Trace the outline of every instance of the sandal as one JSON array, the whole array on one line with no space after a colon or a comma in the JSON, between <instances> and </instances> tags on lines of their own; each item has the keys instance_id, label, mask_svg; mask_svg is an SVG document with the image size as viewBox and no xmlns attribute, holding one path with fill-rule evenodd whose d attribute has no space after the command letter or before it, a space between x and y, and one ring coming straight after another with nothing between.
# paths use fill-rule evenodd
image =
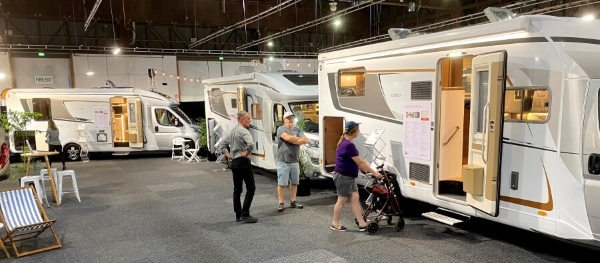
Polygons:
<instances>
[{"instance_id":1,"label":"sandal","mask_svg":"<svg viewBox=\"0 0 600 263\"><path fill-rule=\"evenodd\" d=\"M339 225L339 227L334 227L332 224L330 227L331 230L342 231L347 231L347 228L345 226Z\"/></svg>"}]
</instances>

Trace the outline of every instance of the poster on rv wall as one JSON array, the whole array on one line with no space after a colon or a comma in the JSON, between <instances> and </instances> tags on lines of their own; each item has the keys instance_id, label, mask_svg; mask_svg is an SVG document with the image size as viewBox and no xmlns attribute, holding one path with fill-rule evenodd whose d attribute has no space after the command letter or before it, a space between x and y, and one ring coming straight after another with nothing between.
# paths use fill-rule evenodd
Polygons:
<instances>
[{"instance_id":1,"label":"poster on rv wall","mask_svg":"<svg viewBox=\"0 0 600 263\"><path fill-rule=\"evenodd\" d=\"M404 106L404 114L403 118L404 132L404 157L430 161L431 145L431 102L406 102Z\"/></svg>"},{"instance_id":2,"label":"poster on rv wall","mask_svg":"<svg viewBox=\"0 0 600 263\"><path fill-rule=\"evenodd\" d=\"M94 126L96 130L108 130L110 126L109 109L108 107L94 107Z\"/></svg>"}]
</instances>

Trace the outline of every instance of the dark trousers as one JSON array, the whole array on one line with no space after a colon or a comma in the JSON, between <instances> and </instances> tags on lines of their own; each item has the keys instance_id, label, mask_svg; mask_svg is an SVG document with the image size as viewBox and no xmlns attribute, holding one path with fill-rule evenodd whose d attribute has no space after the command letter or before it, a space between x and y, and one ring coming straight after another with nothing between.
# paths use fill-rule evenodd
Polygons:
<instances>
[{"instance_id":1,"label":"dark trousers","mask_svg":"<svg viewBox=\"0 0 600 263\"><path fill-rule=\"evenodd\" d=\"M232 159L231 168L233 175L233 181L234 185L233 198L234 211L237 217L244 216L250 216L249 211L255 192L255 183L251 165L250 159L246 158L237 158L233 160ZM243 191L243 183L247 184L246 185L246 192L244 200L243 207L242 207L240 198Z\"/></svg>"},{"instance_id":2,"label":"dark trousers","mask_svg":"<svg viewBox=\"0 0 600 263\"><path fill-rule=\"evenodd\" d=\"M62 150L62 146L60 145L55 145L49 144L49 150L50 152L55 151L59 152L60 159L63 165L64 167L65 165L65 158ZM51 166L53 159L54 156L49 156L49 162Z\"/></svg>"}]
</instances>

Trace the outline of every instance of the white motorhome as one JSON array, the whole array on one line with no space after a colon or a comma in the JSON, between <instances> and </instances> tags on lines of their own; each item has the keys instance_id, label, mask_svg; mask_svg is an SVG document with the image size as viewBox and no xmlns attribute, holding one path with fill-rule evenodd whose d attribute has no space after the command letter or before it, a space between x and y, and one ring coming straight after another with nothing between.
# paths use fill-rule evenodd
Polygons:
<instances>
[{"instance_id":1,"label":"white motorhome","mask_svg":"<svg viewBox=\"0 0 600 263\"><path fill-rule=\"evenodd\" d=\"M334 169L336 144L346 120L361 122L361 136L355 141L361 153L375 165L384 163L386 170L396 175L403 196L435 205L439 209L423 215L450 225L471 217L482 218L563 239L600 245L600 117L598 108L600 83L600 35L595 33L600 26L600 20L533 15L417 36L403 35L402 30L390 30L392 41L321 54L319 58L320 142L323 157L321 165L322 173L326 175ZM371 136L378 146L366 148L364 141ZM494 16L487 10L486 14L494 21Z\"/></svg>"},{"instance_id":2,"label":"white motorhome","mask_svg":"<svg viewBox=\"0 0 600 263\"><path fill-rule=\"evenodd\" d=\"M54 120L60 132L60 140L63 145L65 156L69 160L75 161L80 159L81 148L80 141L85 141L89 152L111 152L117 155L127 154L131 152L144 151L171 150L174 137L182 137L188 139L187 146L193 148L198 137L199 126L195 125L189 117L178 108L179 103L166 95L158 92L133 88L87 89L45 89L9 89L4 91L2 95L6 102L7 111L30 112L40 112L41 116L33 120L27 127L29 141L32 147L38 150L48 150L48 146L45 140L45 133L48 119ZM22 145L14 141L14 134L10 134L10 150L14 153L22 153ZM79 139L83 136L84 140Z\"/></svg>"},{"instance_id":3,"label":"white motorhome","mask_svg":"<svg viewBox=\"0 0 600 263\"><path fill-rule=\"evenodd\" d=\"M214 153L216 149L215 145L221 137L225 136L237 123L236 114L240 109L251 113L252 118L249 130L256 144L251 156L252 165L267 170L276 170L276 155L278 142L276 136L276 128L283 124L283 116L285 112L291 111L297 116L296 120L303 119L305 127L305 135L310 141L301 147L309 154L303 156L304 160L309 164L306 170L307 175L313 178L322 179L319 167L318 134L319 109L317 85L317 74L309 74L290 72L283 72L275 69L278 63L272 63L267 69L250 66L239 67L238 75L204 80L206 101L205 106L207 125L209 150Z\"/></svg>"}]
</instances>

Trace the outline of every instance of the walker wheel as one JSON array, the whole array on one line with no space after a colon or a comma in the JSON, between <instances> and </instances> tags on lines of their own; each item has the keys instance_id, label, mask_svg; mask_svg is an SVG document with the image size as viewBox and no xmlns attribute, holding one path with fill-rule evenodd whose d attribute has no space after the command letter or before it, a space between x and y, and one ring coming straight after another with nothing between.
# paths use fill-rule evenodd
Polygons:
<instances>
[{"instance_id":1,"label":"walker wheel","mask_svg":"<svg viewBox=\"0 0 600 263\"><path fill-rule=\"evenodd\" d=\"M370 233L375 233L377 232L379 227L377 223L373 222L369 223L367 227L367 231Z\"/></svg>"},{"instance_id":2,"label":"walker wheel","mask_svg":"<svg viewBox=\"0 0 600 263\"><path fill-rule=\"evenodd\" d=\"M405 225L405 221L404 218L400 217L396 225L396 231L398 232L402 231Z\"/></svg>"}]
</instances>

